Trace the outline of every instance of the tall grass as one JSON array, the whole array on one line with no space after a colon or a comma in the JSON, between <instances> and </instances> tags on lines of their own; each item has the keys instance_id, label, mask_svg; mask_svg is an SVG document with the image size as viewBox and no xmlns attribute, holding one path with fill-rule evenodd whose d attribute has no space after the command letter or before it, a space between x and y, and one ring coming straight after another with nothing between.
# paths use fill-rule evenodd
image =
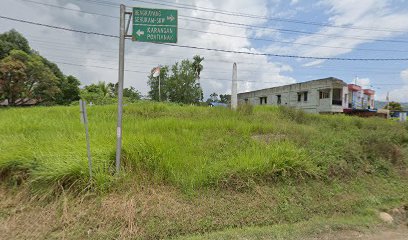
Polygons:
<instances>
[{"instance_id":1,"label":"tall grass","mask_svg":"<svg viewBox=\"0 0 408 240\"><path fill-rule=\"evenodd\" d=\"M141 102L125 106L124 110L123 137L123 175L147 175L151 180L173 184L187 191L205 187L217 187L222 186L238 188L247 186L252 182L266 183L290 178L301 181L308 178L325 179L355 176L359 174L395 174L394 169L407 166L406 147L408 140L408 129L401 124L381 119L363 119L339 115L335 116L311 115L292 109L269 107L258 107L235 112L222 108L209 108L159 103ZM17 185L27 181L34 190L62 187L82 190L88 186L89 181L84 130L79 118L79 110L77 106L70 107L42 107L0 110L0 176ZM115 134L116 106L94 106L88 108L94 176L92 184L93 188L104 191L119 177L114 175Z\"/></svg>"}]
</instances>

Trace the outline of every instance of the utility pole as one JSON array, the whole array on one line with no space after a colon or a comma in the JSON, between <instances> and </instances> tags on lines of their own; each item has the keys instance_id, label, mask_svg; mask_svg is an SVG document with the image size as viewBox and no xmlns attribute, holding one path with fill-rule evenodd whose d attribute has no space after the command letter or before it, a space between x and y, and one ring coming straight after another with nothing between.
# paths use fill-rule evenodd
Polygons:
<instances>
[{"instance_id":1,"label":"utility pole","mask_svg":"<svg viewBox=\"0 0 408 240\"><path fill-rule=\"evenodd\" d=\"M231 108L232 110L236 110L238 105L237 90L237 64L235 63L234 62L233 67L232 81L231 96Z\"/></svg>"},{"instance_id":2,"label":"utility pole","mask_svg":"<svg viewBox=\"0 0 408 240\"><path fill-rule=\"evenodd\" d=\"M126 31L125 24L125 19L126 9L125 5L121 4L120 7L120 31L119 38L120 36L119 43L119 61L118 84L118 112L117 125L116 134L117 138L116 155L116 173L118 174L120 171L120 163L122 143L122 126L123 104L123 96L124 74L124 56Z\"/></svg>"}]
</instances>

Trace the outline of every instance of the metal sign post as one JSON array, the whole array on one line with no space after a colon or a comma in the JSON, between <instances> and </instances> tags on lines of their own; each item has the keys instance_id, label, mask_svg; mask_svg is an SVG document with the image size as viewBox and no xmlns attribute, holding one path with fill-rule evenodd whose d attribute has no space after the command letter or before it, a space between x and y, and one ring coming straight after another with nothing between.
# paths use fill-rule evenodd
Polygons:
<instances>
[{"instance_id":1,"label":"metal sign post","mask_svg":"<svg viewBox=\"0 0 408 240\"><path fill-rule=\"evenodd\" d=\"M120 166L122 142L122 127L123 105L124 68L125 46L125 39L130 38L134 41L149 42L177 43L177 27L178 19L177 10L176 10L141 8L135 7L132 12L126 12L126 6L122 4L120 6L120 22L119 45L119 61L118 84L118 113L116 133L117 138L116 153L116 157L115 161L116 165L116 173L120 173ZM133 35L127 35L128 30L133 16ZM126 14L128 17L127 27L126 25Z\"/></svg>"},{"instance_id":2,"label":"metal sign post","mask_svg":"<svg viewBox=\"0 0 408 240\"><path fill-rule=\"evenodd\" d=\"M90 184L92 180L92 161L90 147L90 140L89 135L88 122L86 108L86 102L82 100L79 100L81 117L81 122L84 124L85 128L86 137L87 147L88 165L89 168Z\"/></svg>"}]
</instances>

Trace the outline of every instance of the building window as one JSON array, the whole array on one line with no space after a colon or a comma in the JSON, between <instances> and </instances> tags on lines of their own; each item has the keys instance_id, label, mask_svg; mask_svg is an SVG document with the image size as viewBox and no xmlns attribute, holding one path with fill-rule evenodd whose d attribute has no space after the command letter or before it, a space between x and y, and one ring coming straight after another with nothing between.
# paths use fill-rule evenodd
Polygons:
<instances>
[{"instance_id":1,"label":"building window","mask_svg":"<svg viewBox=\"0 0 408 240\"><path fill-rule=\"evenodd\" d=\"M277 104L280 105L281 103L281 95L277 95Z\"/></svg>"},{"instance_id":2,"label":"building window","mask_svg":"<svg viewBox=\"0 0 408 240\"><path fill-rule=\"evenodd\" d=\"M301 102L301 93L297 93L297 98L298 102Z\"/></svg>"},{"instance_id":3,"label":"building window","mask_svg":"<svg viewBox=\"0 0 408 240\"><path fill-rule=\"evenodd\" d=\"M267 104L267 97L260 97L260 105Z\"/></svg>"},{"instance_id":4,"label":"building window","mask_svg":"<svg viewBox=\"0 0 408 240\"><path fill-rule=\"evenodd\" d=\"M305 102L308 101L308 92L304 92L303 95L304 93L303 97L304 95L304 100Z\"/></svg>"},{"instance_id":5,"label":"building window","mask_svg":"<svg viewBox=\"0 0 408 240\"><path fill-rule=\"evenodd\" d=\"M329 92L327 91L320 91L319 94L319 98L322 99L326 99L330 97L329 94Z\"/></svg>"}]
</instances>

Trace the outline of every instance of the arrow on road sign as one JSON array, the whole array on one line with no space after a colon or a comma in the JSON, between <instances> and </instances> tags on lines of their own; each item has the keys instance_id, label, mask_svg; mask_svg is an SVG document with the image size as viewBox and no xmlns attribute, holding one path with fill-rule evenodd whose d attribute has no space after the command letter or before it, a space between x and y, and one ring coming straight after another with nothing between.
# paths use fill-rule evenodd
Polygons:
<instances>
[{"instance_id":1,"label":"arrow on road sign","mask_svg":"<svg viewBox=\"0 0 408 240\"><path fill-rule=\"evenodd\" d=\"M144 31L141 31L140 29L135 33L139 36L144 35Z\"/></svg>"},{"instance_id":2,"label":"arrow on road sign","mask_svg":"<svg viewBox=\"0 0 408 240\"><path fill-rule=\"evenodd\" d=\"M174 19L176 18L172 15L168 16L167 15L167 20L172 21L176 20Z\"/></svg>"}]
</instances>

